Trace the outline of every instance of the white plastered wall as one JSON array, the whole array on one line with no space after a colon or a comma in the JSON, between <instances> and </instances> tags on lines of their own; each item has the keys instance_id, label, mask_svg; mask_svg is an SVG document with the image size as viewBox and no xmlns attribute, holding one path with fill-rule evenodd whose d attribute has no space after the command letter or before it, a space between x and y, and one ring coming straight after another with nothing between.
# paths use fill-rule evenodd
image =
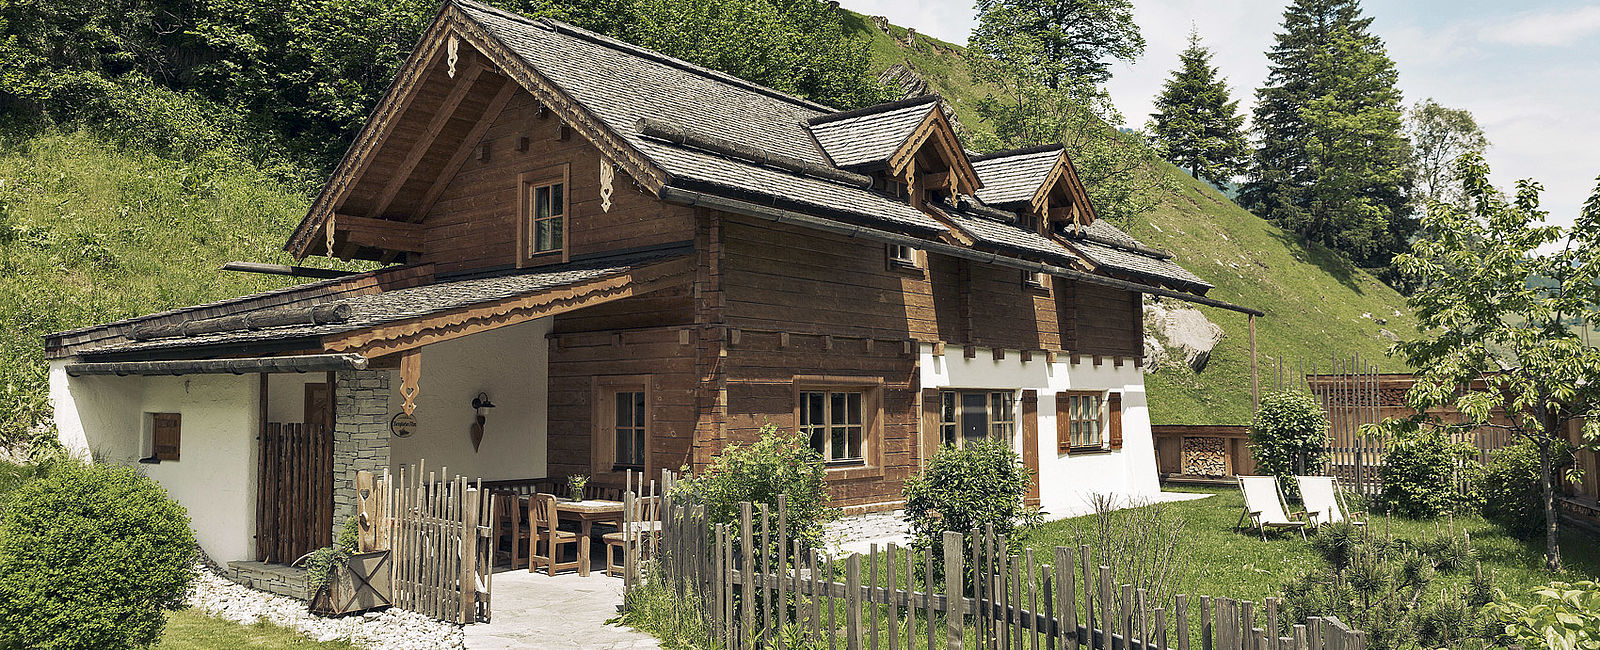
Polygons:
<instances>
[{"instance_id":1,"label":"white plastered wall","mask_svg":"<svg viewBox=\"0 0 1600 650\"><path fill-rule=\"evenodd\" d=\"M50 394L60 439L70 452L102 461L133 466L163 486L171 497L186 507L200 546L218 562L254 559L256 436L259 426L259 387L257 375L208 374L172 377L68 376L62 360L51 364ZM136 463L144 453L144 413L180 413L181 419L179 460L150 464Z\"/></svg>"},{"instance_id":2,"label":"white plastered wall","mask_svg":"<svg viewBox=\"0 0 1600 650\"><path fill-rule=\"evenodd\" d=\"M279 423L303 423L305 419L304 403L305 399L305 385L309 383L325 383L329 380L327 372L310 372L306 373L281 373L268 375L268 421Z\"/></svg>"},{"instance_id":3,"label":"white plastered wall","mask_svg":"<svg viewBox=\"0 0 1600 650\"><path fill-rule=\"evenodd\" d=\"M1048 363L1046 355L1037 352L1025 363L1016 350L1008 350L1003 359L995 360L989 348L980 348L974 358L966 358L958 346L943 355L935 355L933 345L923 344L920 355L921 380L923 388L1038 390L1038 447L1041 506L1051 519L1074 516L1092 512L1089 497L1095 493L1117 495L1121 500L1154 498L1160 493L1142 371L1128 360L1119 366L1107 357L1097 367L1090 356L1082 356L1079 364L1071 364L1070 355L1058 355L1056 363ZM1103 453L1057 454L1055 393L1067 390L1105 390L1122 392L1122 449ZM1016 439L1019 453L1022 442L1020 422Z\"/></svg>"},{"instance_id":4,"label":"white plastered wall","mask_svg":"<svg viewBox=\"0 0 1600 650\"><path fill-rule=\"evenodd\" d=\"M425 459L427 468L487 480L544 477L546 472L548 341L553 319L548 317L423 347L419 389L414 412L418 424L416 433L409 438L391 438L391 472ZM483 391L496 407L485 410L485 433L480 447L475 453L469 436L474 417L473 398ZM391 373L389 417L401 411L400 379L397 371Z\"/></svg>"}]
</instances>

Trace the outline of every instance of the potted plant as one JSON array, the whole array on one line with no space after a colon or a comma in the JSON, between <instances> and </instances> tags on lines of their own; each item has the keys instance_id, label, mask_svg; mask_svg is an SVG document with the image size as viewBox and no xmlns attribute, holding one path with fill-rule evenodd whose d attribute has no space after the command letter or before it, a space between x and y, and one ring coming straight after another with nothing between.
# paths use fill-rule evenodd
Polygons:
<instances>
[{"instance_id":1,"label":"potted plant","mask_svg":"<svg viewBox=\"0 0 1600 650\"><path fill-rule=\"evenodd\" d=\"M584 498L584 491L589 479L588 475L579 474L575 474L568 477L569 497L572 501L582 501Z\"/></svg>"},{"instance_id":2,"label":"potted plant","mask_svg":"<svg viewBox=\"0 0 1600 650\"><path fill-rule=\"evenodd\" d=\"M309 605L310 612L324 616L338 616L365 611L390 605L389 573L385 565L389 551L358 552L359 525L355 517L351 517L336 543L309 553L298 561L306 569L307 587L312 595Z\"/></svg>"}]
</instances>

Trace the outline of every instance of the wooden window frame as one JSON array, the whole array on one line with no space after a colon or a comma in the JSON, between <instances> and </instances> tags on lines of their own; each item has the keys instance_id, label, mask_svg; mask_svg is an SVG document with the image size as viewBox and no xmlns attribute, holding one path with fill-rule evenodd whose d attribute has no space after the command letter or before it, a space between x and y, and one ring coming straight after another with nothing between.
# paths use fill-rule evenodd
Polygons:
<instances>
[{"instance_id":1,"label":"wooden window frame","mask_svg":"<svg viewBox=\"0 0 1600 650\"><path fill-rule=\"evenodd\" d=\"M1058 453L1073 454L1110 452L1110 392L1105 390L1071 390L1058 392L1056 397L1058 401L1064 398L1069 399L1085 397L1094 397L1098 399L1099 417L1098 444L1079 444L1072 436L1073 422L1086 421L1069 418L1066 422L1059 421L1062 416L1071 412L1071 408L1063 409L1061 405L1057 404ZM1061 451L1063 436L1068 442L1065 453Z\"/></svg>"},{"instance_id":2,"label":"wooden window frame","mask_svg":"<svg viewBox=\"0 0 1600 650\"><path fill-rule=\"evenodd\" d=\"M896 244L885 244L885 253L886 267L891 271L896 271L918 276L922 276L925 264L925 252L910 245ZM903 257L899 254L902 248L907 255Z\"/></svg>"},{"instance_id":3,"label":"wooden window frame","mask_svg":"<svg viewBox=\"0 0 1600 650\"><path fill-rule=\"evenodd\" d=\"M655 406L651 375L626 375L622 376L594 376L591 394L592 413L591 426L591 471L594 476L621 475L630 469L648 476L656 469L653 462L654 416ZM644 392L644 421L643 422L645 458L643 465L626 465L616 463L616 436L614 395L619 392Z\"/></svg>"},{"instance_id":4,"label":"wooden window frame","mask_svg":"<svg viewBox=\"0 0 1600 650\"><path fill-rule=\"evenodd\" d=\"M154 464L164 462L179 462L181 458L181 413L173 412L144 412L143 417L143 442L148 442L148 455L139 460L142 462ZM173 423L172 438L169 442L161 440L162 420L169 420Z\"/></svg>"},{"instance_id":5,"label":"wooden window frame","mask_svg":"<svg viewBox=\"0 0 1600 650\"><path fill-rule=\"evenodd\" d=\"M522 173L518 175L517 196L518 248L518 267L534 266L566 262L570 260L570 253L572 246L572 213L573 203L570 179L570 163L563 163ZM556 185L562 186L563 205L560 219L562 227L562 244L559 249L537 252L533 251L535 232L533 195L538 189Z\"/></svg>"},{"instance_id":6,"label":"wooden window frame","mask_svg":"<svg viewBox=\"0 0 1600 650\"><path fill-rule=\"evenodd\" d=\"M1021 283L1024 288L1037 292L1047 294L1050 292L1050 275L1043 272L1024 271L1021 271Z\"/></svg>"},{"instance_id":7,"label":"wooden window frame","mask_svg":"<svg viewBox=\"0 0 1600 650\"><path fill-rule=\"evenodd\" d=\"M1002 440L1015 447L1017 440L1020 393L1018 389L972 388L940 387L940 403L938 411L938 441L941 446L954 444L958 448L964 445L965 436L961 435L960 395L970 393L984 393L985 415L985 431L986 437ZM1010 418L997 418L995 413L996 397L1004 395ZM950 414L945 407L952 402L952 397L956 407L953 420L946 419ZM947 431L953 432L953 436L946 436Z\"/></svg>"},{"instance_id":8,"label":"wooden window frame","mask_svg":"<svg viewBox=\"0 0 1600 650\"><path fill-rule=\"evenodd\" d=\"M860 461L826 462L826 477L831 480L847 480L861 478L880 478L884 476L883 447L884 426L883 395L885 381L883 377L797 375L793 377L792 414L795 431L801 431L801 396L809 392L860 392L862 396L862 457Z\"/></svg>"}]
</instances>

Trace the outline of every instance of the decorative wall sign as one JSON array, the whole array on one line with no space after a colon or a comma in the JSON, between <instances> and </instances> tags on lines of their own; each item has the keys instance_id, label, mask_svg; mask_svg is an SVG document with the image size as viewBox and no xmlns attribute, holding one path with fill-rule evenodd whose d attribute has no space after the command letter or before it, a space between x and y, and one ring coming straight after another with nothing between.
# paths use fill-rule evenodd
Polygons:
<instances>
[{"instance_id":1,"label":"decorative wall sign","mask_svg":"<svg viewBox=\"0 0 1600 650\"><path fill-rule=\"evenodd\" d=\"M401 438L408 438L416 431L417 425L417 420L414 415L408 414L403 412L397 414L391 419L390 426L391 433L394 437Z\"/></svg>"}]
</instances>

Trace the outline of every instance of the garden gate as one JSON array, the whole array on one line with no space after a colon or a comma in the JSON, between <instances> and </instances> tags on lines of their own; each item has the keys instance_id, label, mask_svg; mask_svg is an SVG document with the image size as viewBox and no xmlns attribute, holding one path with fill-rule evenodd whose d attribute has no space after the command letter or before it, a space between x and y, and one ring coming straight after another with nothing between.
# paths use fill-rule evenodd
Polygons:
<instances>
[{"instance_id":1,"label":"garden gate","mask_svg":"<svg viewBox=\"0 0 1600 650\"><path fill-rule=\"evenodd\" d=\"M440 479L420 462L416 467L402 467L397 477L390 477L387 471L377 479L367 472L358 473L357 482L362 529L361 550L389 550L393 605L440 620L464 624L489 619L492 562L490 504L478 482L469 482L464 476Z\"/></svg>"}]
</instances>

